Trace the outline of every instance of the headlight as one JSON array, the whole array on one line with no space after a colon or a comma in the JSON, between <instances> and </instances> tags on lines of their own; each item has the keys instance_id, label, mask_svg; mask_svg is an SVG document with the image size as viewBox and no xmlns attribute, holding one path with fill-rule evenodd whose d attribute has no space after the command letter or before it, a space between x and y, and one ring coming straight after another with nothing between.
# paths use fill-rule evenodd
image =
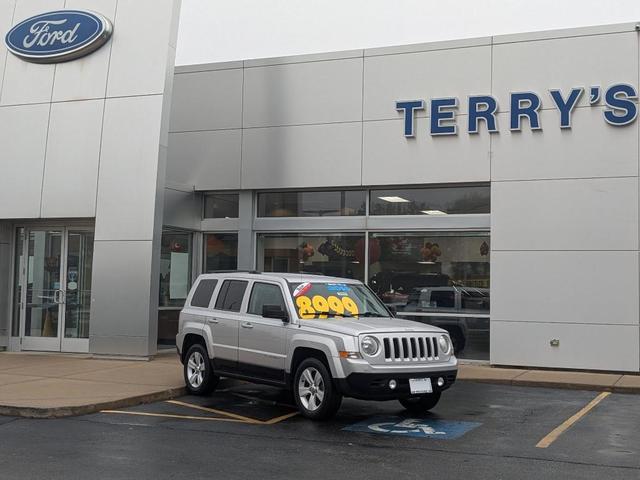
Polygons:
<instances>
[{"instance_id":1,"label":"headlight","mask_svg":"<svg viewBox=\"0 0 640 480\"><path fill-rule=\"evenodd\" d=\"M361 348L363 352L369 356L374 356L379 352L380 346L378 341L375 337L369 336L364 336L361 341Z\"/></svg>"},{"instance_id":2,"label":"headlight","mask_svg":"<svg viewBox=\"0 0 640 480\"><path fill-rule=\"evenodd\" d=\"M446 336L445 335L441 335L438 340L441 352L446 355L447 355L452 352L451 351L451 343L450 339Z\"/></svg>"}]
</instances>

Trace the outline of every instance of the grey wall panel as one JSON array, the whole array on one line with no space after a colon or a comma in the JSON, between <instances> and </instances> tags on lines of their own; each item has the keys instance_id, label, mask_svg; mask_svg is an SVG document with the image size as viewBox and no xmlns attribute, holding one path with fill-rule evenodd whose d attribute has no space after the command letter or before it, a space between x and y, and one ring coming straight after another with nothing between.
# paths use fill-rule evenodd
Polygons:
<instances>
[{"instance_id":1,"label":"grey wall panel","mask_svg":"<svg viewBox=\"0 0 640 480\"><path fill-rule=\"evenodd\" d=\"M112 43L109 42L94 53L86 57L80 62L76 61L57 64L55 73L52 98L54 102L104 98L106 87ZM65 9L87 9L101 13L113 22L116 10L117 0L66 0Z\"/></svg>"},{"instance_id":2,"label":"grey wall panel","mask_svg":"<svg viewBox=\"0 0 640 480\"><path fill-rule=\"evenodd\" d=\"M241 160L241 140L242 136L240 130L214 131L182 133L170 133L167 181L186 186L192 186L199 190L232 189L240 188Z\"/></svg>"},{"instance_id":3,"label":"grey wall panel","mask_svg":"<svg viewBox=\"0 0 640 480\"><path fill-rule=\"evenodd\" d=\"M491 194L492 200L492 250L638 250L638 178L623 178L505 182L493 182Z\"/></svg>"},{"instance_id":4,"label":"grey wall panel","mask_svg":"<svg viewBox=\"0 0 640 480\"><path fill-rule=\"evenodd\" d=\"M463 133L453 136L430 136L427 131L427 119L421 118L416 121L416 138L404 138L402 120L389 120L364 123L363 147L363 184L368 185L436 183L449 182L475 182L490 181L489 145L489 133L482 131L477 135L470 135ZM465 122L463 115L458 121L459 124Z\"/></svg>"},{"instance_id":5,"label":"grey wall panel","mask_svg":"<svg viewBox=\"0 0 640 480\"><path fill-rule=\"evenodd\" d=\"M6 32L11 28L14 10L15 8L15 0L0 0L0 31ZM8 53L4 42L0 42L0 93L2 93L6 60Z\"/></svg>"},{"instance_id":6,"label":"grey wall panel","mask_svg":"<svg viewBox=\"0 0 640 480\"><path fill-rule=\"evenodd\" d=\"M11 107L0 107L0 143L2 151L0 158L2 162L2 173L0 177L0 218L38 218L40 211L40 205L49 109L48 103L38 105L26 105Z\"/></svg>"},{"instance_id":7,"label":"grey wall panel","mask_svg":"<svg viewBox=\"0 0 640 480\"><path fill-rule=\"evenodd\" d=\"M163 99L161 95L139 97L107 99L105 107L102 152L99 173L97 207L96 240L151 240L153 230L160 135L161 109Z\"/></svg>"},{"instance_id":8,"label":"grey wall panel","mask_svg":"<svg viewBox=\"0 0 640 480\"><path fill-rule=\"evenodd\" d=\"M174 78L174 87L172 101L170 131L184 132L188 131L242 128L242 82L243 74L242 69L225 70L178 74Z\"/></svg>"},{"instance_id":9,"label":"grey wall panel","mask_svg":"<svg viewBox=\"0 0 640 480\"><path fill-rule=\"evenodd\" d=\"M510 252L492 251L491 256L491 319L518 322L534 322L639 325L639 310L637 294L639 288L638 251L592 251L582 252L552 251Z\"/></svg>"},{"instance_id":10,"label":"grey wall panel","mask_svg":"<svg viewBox=\"0 0 640 480\"><path fill-rule=\"evenodd\" d=\"M90 334L92 338L107 335L142 337L148 334L148 319L151 259L151 241L96 241L94 248L94 271L101 273L93 280L92 291L92 308L97 318L92 318ZM127 312L123 315L117 315L116 312ZM102 317L109 316L108 321Z\"/></svg>"},{"instance_id":11,"label":"grey wall panel","mask_svg":"<svg viewBox=\"0 0 640 480\"><path fill-rule=\"evenodd\" d=\"M165 91L166 74L168 65L167 47L172 43L172 11L175 0L118 0L114 32L112 40L112 52L108 80L107 97L138 95L161 94Z\"/></svg>"},{"instance_id":12,"label":"grey wall panel","mask_svg":"<svg viewBox=\"0 0 640 480\"><path fill-rule=\"evenodd\" d=\"M257 188L323 187L334 186L359 185L361 181L361 123L343 123L334 124L269 128L246 129L243 137L242 188Z\"/></svg>"},{"instance_id":13,"label":"grey wall panel","mask_svg":"<svg viewBox=\"0 0 640 480\"><path fill-rule=\"evenodd\" d=\"M41 216L45 218L66 217L95 217L96 194L100 154L101 132L104 100L90 100L75 102L52 103L50 118L43 186Z\"/></svg>"},{"instance_id":14,"label":"grey wall panel","mask_svg":"<svg viewBox=\"0 0 640 480\"><path fill-rule=\"evenodd\" d=\"M613 83L626 82L638 85L638 41L636 32L605 35L597 35L494 45L493 56L493 93L497 97L501 111L509 111L509 92L520 91L533 91L541 95L543 108L554 108L551 99L547 93L550 88L560 88L566 93L570 88L595 85L605 87ZM579 104L588 106L588 96L584 94Z\"/></svg>"},{"instance_id":15,"label":"grey wall panel","mask_svg":"<svg viewBox=\"0 0 640 480\"><path fill-rule=\"evenodd\" d=\"M362 119L362 58L249 68L245 68L244 91L244 126L248 127L355 121Z\"/></svg>"},{"instance_id":16,"label":"grey wall panel","mask_svg":"<svg viewBox=\"0 0 640 480\"><path fill-rule=\"evenodd\" d=\"M531 323L492 321L491 330L491 363L501 365L588 369L638 372L640 363L638 346L640 341L638 326L610 325L586 325L543 323ZM560 347L551 347L549 343L551 339L560 339Z\"/></svg>"},{"instance_id":17,"label":"grey wall panel","mask_svg":"<svg viewBox=\"0 0 640 480\"><path fill-rule=\"evenodd\" d=\"M485 46L405 54L365 57L364 101L364 120L392 119L401 118L395 107L395 101L400 100L428 99L439 97L454 96L460 98L459 112L464 113L468 110L465 100L468 94L491 94L491 46ZM421 112L422 117L428 112Z\"/></svg>"},{"instance_id":18,"label":"grey wall panel","mask_svg":"<svg viewBox=\"0 0 640 480\"><path fill-rule=\"evenodd\" d=\"M552 110L541 111L540 121L544 131L533 131L526 127L520 132L509 132L508 127L508 114L504 113L497 117L502 129L500 133L493 136L492 147L492 180L523 180L536 179L629 176L638 176L638 125L615 127L607 124L603 117L603 108L576 108L572 116L573 124L571 129L559 129L559 113Z\"/></svg>"},{"instance_id":19,"label":"grey wall panel","mask_svg":"<svg viewBox=\"0 0 640 480\"><path fill-rule=\"evenodd\" d=\"M10 53L7 58L2 91L0 98L0 105L13 105L31 103L41 103L50 101L55 65L40 65L22 61ZM64 0L17 0L13 23L16 24L27 18L43 12L64 8Z\"/></svg>"},{"instance_id":20,"label":"grey wall panel","mask_svg":"<svg viewBox=\"0 0 640 480\"><path fill-rule=\"evenodd\" d=\"M166 188L164 198L164 216L163 225L168 226L193 230L199 230L201 222L202 210L202 196L195 192L187 192L169 188Z\"/></svg>"}]
</instances>

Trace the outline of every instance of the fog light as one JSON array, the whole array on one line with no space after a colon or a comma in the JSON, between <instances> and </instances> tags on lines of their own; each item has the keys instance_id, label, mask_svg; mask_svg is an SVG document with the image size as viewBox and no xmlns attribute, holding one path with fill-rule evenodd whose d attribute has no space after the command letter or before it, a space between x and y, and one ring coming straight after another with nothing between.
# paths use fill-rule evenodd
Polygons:
<instances>
[{"instance_id":1,"label":"fog light","mask_svg":"<svg viewBox=\"0 0 640 480\"><path fill-rule=\"evenodd\" d=\"M397 385L397 384L396 380L392 379L391 379L388 384L389 388L392 390L396 389Z\"/></svg>"},{"instance_id":2,"label":"fog light","mask_svg":"<svg viewBox=\"0 0 640 480\"><path fill-rule=\"evenodd\" d=\"M444 378L440 377L437 380L437 384L439 387L443 387L445 383L445 382Z\"/></svg>"}]
</instances>

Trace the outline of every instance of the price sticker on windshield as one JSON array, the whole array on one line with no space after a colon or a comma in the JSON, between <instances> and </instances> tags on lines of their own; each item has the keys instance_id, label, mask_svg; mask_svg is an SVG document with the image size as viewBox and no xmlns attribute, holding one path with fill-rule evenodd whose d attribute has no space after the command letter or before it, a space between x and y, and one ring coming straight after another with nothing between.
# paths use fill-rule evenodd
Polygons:
<instances>
[{"instance_id":1,"label":"price sticker on windshield","mask_svg":"<svg viewBox=\"0 0 640 480\"><path fill-rule=\"evenodd\" d=\"M310 297L306 295L298 295L295 301L298 308L299 317L303 319L324 318L328 318L329 314L333 316L343 316L345 312L351 316L357 316L359 312L358 304L349 296L340 296L330 295L326 297L322 295L314 295Z\"/></svg>"}]
</instances>

